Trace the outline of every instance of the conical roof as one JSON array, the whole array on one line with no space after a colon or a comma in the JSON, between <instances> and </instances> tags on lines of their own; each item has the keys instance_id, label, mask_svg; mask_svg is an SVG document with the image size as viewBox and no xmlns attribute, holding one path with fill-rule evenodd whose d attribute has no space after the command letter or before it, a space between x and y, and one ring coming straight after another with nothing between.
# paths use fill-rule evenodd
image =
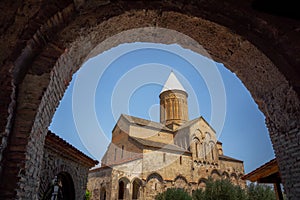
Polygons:
<instances>
[{"instance_id":1,"label":"conical roof","mask_svg":"<svg viewBox=\"0 0 300 200\"><path fill-rule=\"evenodd\" d=\"M162 91L159 93L162 93L169 90L180 90L186 92L186 91L175 75L173 71L172 71L169 76L163 87Z\"/></svg>"}]
</instances>

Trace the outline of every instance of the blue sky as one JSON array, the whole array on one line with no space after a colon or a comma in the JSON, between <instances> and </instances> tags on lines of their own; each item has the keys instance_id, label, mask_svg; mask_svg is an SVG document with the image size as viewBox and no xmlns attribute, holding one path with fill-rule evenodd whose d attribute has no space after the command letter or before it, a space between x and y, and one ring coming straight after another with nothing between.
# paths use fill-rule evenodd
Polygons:
<instances>
[{"instance_id":1,"label":"blue sky","mask_svg":"<svg viewBox=\"0 0 300 200\"><path fill-rule=\"evenodd\" d=\"M133 43L129 44L123 44L109 50L87 61L75 75L57 109L49 129L83 152L97 159L101 158L104 153L111 138L111 132L121 113L127 114L159 122L159 94L172 69L189 94L189 118L193 119L201 115L208 121L217 132L218 140L223 143L224 154L239 159L244 160L245 172L249 172L274 157L273 151L266 126L264 122L264 117L253 100L250 94L238 78L221 64L208 59L187 49L182 48L177 44L169 45L146 43Z\"/></svg>"}]
</instances>

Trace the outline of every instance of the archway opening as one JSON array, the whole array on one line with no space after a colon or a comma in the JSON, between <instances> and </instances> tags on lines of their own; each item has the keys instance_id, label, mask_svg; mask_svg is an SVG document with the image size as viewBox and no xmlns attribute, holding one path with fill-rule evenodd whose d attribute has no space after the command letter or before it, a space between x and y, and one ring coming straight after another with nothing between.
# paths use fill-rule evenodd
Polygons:
<instances>
[{"instance_id":1,"label":"archway opening","mask_svg":"<svg viewBox=\"0 0 300 200\"><path fill-rule=\"evenodd\" d=\"M75 199L75 192L74 183L72 178L70 174L66 172L60 172L53 178L52 183L50 183L47 189L43 195L42 194L42 199L45 200L50 200L54 199L61 200L66 200Z\"/></svg>"},{"instance_id":2,"label":"archway opening","mask_svg":"<svg viewBox=\"0 0 300 200\"><path fill-rule=\"evenodd\" d=\"M102 187L100 191L100 200L106 200L106 188L104 187Z\"/></svg>"},{"instance_id":3,"label":"archway opening","mask_svg":"<svg viewBox=\"0 0 300 200\"><path fill-rule=\"evenodd\" d=\"M135 179L132 184L132 199L135 200L140 199L140 191L142 184L141 180L137 179Z\"/></svg>"},{"instance_id":4,"label":"archway opening","mask_svg":"<svg viewBox=\"0 0 300 200\"><path fill-rule=\"evenodd\" d=\"M195 20L193 17L189 18L189 16L176 13L168 19L168 15L164 18L163 18L161 26L169 27L176 23L171 19L175 16L183 22L185 26L178 25L178 27L182 27L182 32L189 32L189 28L193 27L195 32L191 33L191 35L195 34L195 38L199 41L206 40L208 36L201 38L203 34L198 34L202 32L196 28L199 27L209 27L210 33L213 33L211 36L213 40L207 40L206 46L214 55L218 60L223 61L223 63L233 71L237 73L240 78L245 82L247 87L250 91L267 117L269 123L272 128L273 138L279 137L278 133L287 132L292 128L290 122L294 121L298 116L293 117L293 112L289 112L286 110L295 110L295 106L284 106L285 102L297 102L291 105L299 105L297 99L293 101L294 93L290 88L281 74L276 71L277 68L265 56L250 43L242 38L236 37L231 30L223 29L225 27L215 27L214 23L204 21L202 25L203 20L199 19ZM78 56L73 56L75 51L72 48L69 53L64 54L64 60L62 65L66 66L59 69L63 70L57 73L56 68L51 76L57 76L57 74L62 77L51 77L51 80L55 80L60 79L57 82L53 81L48 88L56 88L52 87L60 81L65 84L57 93L56 101L50 110L55 109L61 96L59 93L63 92L70 79L70 74L72 75L82 63L83 57L93 48L93 44L82 53L80 53L79 58L67 65L65 61L72 58L77 58ZM40 120L31 120L39 123L46 124L43 128L39 129L30 127L28 130L39 130L31 134L39 135L46 132L46 128L50 122L49 116L52 116L54 111L49 111L50 115L46 117L39 113L38 113L31 118L42 119ZM230 41L233 45L240 44L231 49L222 51L209 46L215 46L219 49L218 43L223 48L223 43L215 40L214 33L218 39L221 38L225 41L229 41L228 39L234 39ZM98 39L93 40L88 37L83 37L85 41L79 41L75 46L83 47L86 45L80 45L85 43L94 44L103 39L103 37L98 38L93 36L93 37ZM284 158L288 158L288 153L279 151L279 147L281 142L274 139L274 146L278 148L277 153L282 154L280 157L281 161L284 161ZM115 24L129 24L122 21L122 16L118 16L110 22L111 27L119 27ZM47 96L52 90L48 89L43 97L43 101L50 102ZM290 178L292 184L294 178L288 174L286 169L283 175ZM128 17L133 16L135 17L141 15L141 13L135 13L131 16L131 12L125 20L128 22ZM249 71L253 70L254 73L247 74L244 70L245 70L249 63ZM40 88L42 94L48 86L46 83L46 86L42 84ZM31 76L30 74L29 76L25 78L24 85L30 82ZM263 58L257 62L256 58L253 62L249 61L253 57ZM34 145L43 144L43 137L41 137L37 144L29 144ZM220 37L221 32L230 35L227 37ZM41 104L40 109L42 114L44 110L44 104ZM65 70L70 66L76 66L75 69ZM196 26L193 22L199 23L200 21L201 26ZM274 109L274 105L278 105L276 106L283 109ZM287 98L284 97L286 93L290 93ZM282 162L283 170L286 163ZM31 173L23 175L30 177ZM125 26L124 30L131 28ZM106 30L103 27L98 30ZM27 161L29 166L31 161ZM28 156L34 158L37 156ZM39 126L34 124L33 127ZM160 19L157 15L153 15ZM96 30L94 32L102 32ZM37 98L41 98L37 94ZM37 80L32 79L33 82ZM31 179L37 178L35 176ZM121 30L121 28L115 31ZM90 35L90 32L86 33ZM265 78L262 74L265 74ZM26 88L20 88L26 90ZM37 137L31 137L35 139ZM32 152L26 152L29 154ZM290 181L287 178L286 181ZM90 43L86 41L91 41ZM180 28L178 28L179 32ZM255 76L251 75L255 74ZM274 117L279 116L281 117Z\"/></svg>"},{"instance_id":5,"label":"archway opening","mask_svg":"<svg viewBox=\"0 0 300 200\"><path fill-rule=\"evenodd\" d=\"M118 199L124 199L125 195L125 190L126 190L125 186L126 188L124 181L120 180L122 181L119 181L118 194Z\"/></svg>"},{"instance_id":6,"label":"archway opening","mask_svg":"<svg viewBox=\"0 0 300 200\"><path fill-rule=\"evenodd\" d=\"M122 80L122 79L126 74L127 72L131 72L132 69L135 69L133 68L129 68L129 67L125 70L121 71L121 73L119 72L120 68L115 68L112 66L111 70L110 68L106 69L105 73L102 78L101 76L100 79L100 87L107 84L106 83L105 81L101 82L103 77L103 79L103 80L108 79ZM204 145L200 145L200 140L199 138L204 137L202 138L209 137L209 138L212 136L205 136L210 134L205 132L201 133L198 133L202 136L198 138L199 143L199 148L202 149L205 147L205 149L198 152L198 154L196 154L200 157L205 157L206 153L202 153L203 155L198 155L199 153L199 152L203 152L208 151L209 148L203 144ZM95 98L96 106L96 107L100 105L101 101L105 101L109 102L111 101L104 98L107 98L103 95L99 95L99 99ZM223 144L227 145L232 144L229 146L234 147L234 145L238 144L241 142L235 140L235 138L232 138ZM117 120L116 119L118 118L113 118L114 122L113 122L111 127L108 128L108 131L105 131L107 138L111 138L111 133L110 131L115 124ZM187 73L188 69L183 65L178 67L173 70L181 70L184 72L182 73ZM107 119L110 114L106 115L102 113L103 115L98 117L100 123L106 119L107 121ZM85 136L90 133L100 133L97 131L87 131L85 128L83 134ZM147 93L142 93L144 94L139 97L144 97L135 102L141 102L145 103L146 101L144 100L146 95L145 94ZM148 70L148 73L145 73L140 76L136 76L142 79L146 76L150 77L150 74ZM197 88L199 89L195 92L201 95L205 92L204 91L201 87L201 89ZM120 153L121 149L118 149L118 153L116 155L116 159L113 160L115 160L120 157L122 157L122 154ZM153 187L155 191L156 190L158 190L154 188L160 188L160 184L158 183L154 183ZM130 43L132 44L127 44L124 46L137 45L144 45L146 44L140 43L136 44L134 43ZM125 57L122 57L121 60L126 67L129 64L125 62ZM100 140L96 140L92 139L97 137L96 136L89 136L89 138L98 143L99 143ZM243 144L249 145L249 140L242 138L244 139L240 141L243 142L247 141L248 142ZM160 66L154 71L157 75L161 73L158 73L161 66ZM231 73L222 66L222 67L218 68L227 72L225 73ZM111 105L103 105L101 109L103 113L104 107L108 108ZM116 66L121 64L122 63L117 61L119 60L115 60L114 63ZM126 102L126 98L118 98L123 100L119 102L117 101L120 105L123 101ZM236 137L241 133L235 133L237 132L232 131L232 135L235 135ZM260 136L263 134L259 131L251 131L251 133L254 132L261 135L257 135ZM206 162L202 165L207 165L207 166L211 165L211 161L207 162ZM133 96L136 95L138 96L139 88L137 91L133 92ZM142 110L145 109L141 107L145 106L141 104L137 109ZM93 62L96 63L101 63L99 62L101 61L97 62L96 58L93 58ZM91 120L92 119L85 115L85 119L87 118L90 123ZM240 113L239 119L241 119L245 115ZM114 49L122 48L120 49L125 48L121 45L117 47ZM80 122L86 125L86 120L85 120L84 119ZM248 118L247 123L249 127L251 123ZM125 83L129 84L130 82L125 79L124 83ZM269 147L270 147L270 142L269 138L267 138ZM99 145L95 143L93 146L97 147L98 149ZM86 95L80 94L85 99L86 99ZM241 93L237 93L239 94L234 97L239 98L236 96L241 96ZM80 106L76 105L81 108L85 107L86 108L88 106ZM210 158L209 159L213 160L212 156L206 156ZM241 145L245 151L245 146L240 144L240 147ZM153 98L154 95L149 95L150 98ZM258 154L259 153L254 153L256 158ZM260 137L255 137L255 139L260 141L258 138ZM128 55L132 58L135 57L132 55ZM255 106L253 107L256 107L256 103L252 102ZM164 44L159 44L160 46L164 46ZM148 48L147 50L149 55L149 51L151 52ZM79 75L76 75L78 76L73 78L77 79ZM120 85L123 86L127 86L126 84ZM158 45L156 44L152 44L152 43L149 45ZM113 89L110 91L113 91L114 87L110 87ZM267 131L265 135L266 136L268 136ZM128 59L132 62L133 59ZM105 150L106 149L104 144L103 146ZM89 81L91 79L90 75L89 77ZM264 125L264 121L259 121L263 123ZM163 54L163 51L159 53ZM156 54L150 54L152 56ZM190 76L191 79L194 76ZM234 90L231 87L230 90ZM204 99L203 95L201 99ZM93 103L89 105L94 105L94 103ZM261 145L265 147L267 146L265 145ZM101 59L102 61L106 59ZM133 80L131 81L135 80L137 79L131 79ZM64 125L66 121L65 119L64 123ZM208 101L209 102L208 104L212 103ZM124 192L121 193L124 195ZM179 46L179 48L183 48L181 47ZM72 84L71 82L71 86L72 88ZM84 67L83 65L82 70ZM246 94L250 96L251 95ZM147 106L144 107L147 108ZM151 114L150 117L152 117ZM179 69L182 68L184 69ZM121 76L119 75L122 74ZM198 83L201 81L197 82ZM113 97L113 92L112 95ZM206 104L201 104L204 105ZM262 119L261 117L260 120ZM156 121L158 120L153 120ZM250 135L252 134L247 134ZM119 196L122 197L124 196Z\"/></svg>"}]
</instances>

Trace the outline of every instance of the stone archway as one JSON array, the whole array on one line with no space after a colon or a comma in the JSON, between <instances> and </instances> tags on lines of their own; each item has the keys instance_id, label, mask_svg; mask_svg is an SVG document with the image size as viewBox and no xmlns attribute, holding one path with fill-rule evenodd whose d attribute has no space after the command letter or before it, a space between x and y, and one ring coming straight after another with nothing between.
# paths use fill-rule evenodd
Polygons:
<instances>
[{"instance_id":1,"label":"stone archway","mask_svg":"<svg viewBox=\"0 0 300 200\"><path fill-rule=\"evenodd\" d=\"M141 193L142 181L140 179L136 178L132 181L132 200L136 200L140 199L141 195Z\"/></svg>"},{"instance_id":2,"label":"stone archway","mask_svg":"<svg viewBox=\"0 0 300 200\"><path fill-rule=\"evenodd\" d=\"M130 182L128 178L124 177L123 177L119 179L118 184L118 199L127 199L129 198L128 194L129 195L128 187Z\"/></svg>"},{"instance_id":3,"label":"stone archway","mask_svg":"<svg viewBox=\"0 0 300 200\"><path fill-rule=\"evenodd\" d=\"M75 199L75 189L73 180L70 174L66 172L60 172L54 177L52 181L54 183L49 184L48 188L44 191L44 193L40 195L42 200L50 200L53 198L55 187L57 187L59 188L57 193L56 196L57 199L62 199L60 200L69 199Z\"/></svg>"},{"instance_id":4,"label":"stone archway","mask_svg":"<svg viewBox=\"0 0 300 200\"><path fill-rule=\"evenodd\" d=\"M200 178L198 182L198 189L200 189L204 190L206 187L206 185L207 179L203 178Z\"/></svg>"},{"instance_id":5,"label":"stone archway","mask_svg":"<svg viewBox=\"0 0 300 200\"><path fill-rule=\"evenodd\" d=\"M106 188L105 187L101 187L100 192L100 200L106 200L106 196L107 196L106 192ZM119 185L119 187L120 187L120 186Z\"/></svg>"},{"instance_id":6,"label":"stone archway","mask_svg":"<svg viewBox=\"0 0 300 200\"><path fill-rule=\"evenodd\" d=\"M124 182L125 181L119 181L118 190L118 199L124 199L125 197L126 186Z\"/></svg>"},{"instance_id":7,"label":"stone archway","mask_svg":"<svg viewBox=\"0 0 300 200\"><path fill-rule=\"evenodd\" d=\"M294 186L298 181L299 177L292 172L299 169L299 109L299 75L297 54L300 41L298 32L299 22L274 16L266 16L251 9L251 3L247 2L236 4L224 1L215 0L192 4L179 1L175 3L171 1L163 2L156 1L148 4L122 1L114 3L86 3L79 1L40 2L35 5L28 5L17 2L11 3L5 22L2 29L5 52L1 56L1 88L3 99L1 106L0 128L1 132L1 179L10 180L5 185L1 183L1 195L5 198L16 196L21 197L29 195L35 198L37 193L40 166L44 139L53 114L73 74L82 64L89 52L98 44L105 39L119 32L133 28L149 26L155 26L173 29L186 34L198 41L212 56L215 60L223 63L240 78L248 89L266 117L266 121L278 161L285 188L290 199L300 197L300 191ZM142 41L152 41L139 36L130 38L127 42L140 40ZM105 48L109 49L123 41L115 41ZM162 38L151 38L156 42L163 42ZM17 10L25 15L14 16ZM195 49L183 44L185 48ZM1 2L2 6L8 2ZM27 186L25 191L21 190Z\"/></svg>"}]
</instances>

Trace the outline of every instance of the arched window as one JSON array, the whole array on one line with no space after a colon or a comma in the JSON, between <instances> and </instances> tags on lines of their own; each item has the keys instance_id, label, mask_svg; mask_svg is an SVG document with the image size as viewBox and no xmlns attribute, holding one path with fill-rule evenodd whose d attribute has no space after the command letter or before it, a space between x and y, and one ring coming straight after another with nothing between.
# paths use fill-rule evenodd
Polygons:
<instances>
[{"instance_id":1,"label":"arched window","mask_svg":"<svg viewBox=\"0 0 300 200\"><path fill-rule=\"evenodd\" d=\"M203 145L204 158L207 159L207 146L204 142Z\"/></svg>"},{"instance_id":2,"label":"arched window","mask_svg":"<svg viewBox=\"0 0 300 200\"><path fill-rule=\"evenodd\" d=\"M195 144L194 147L195 148L194 152L196 157L198 158L200 153L199 150L199 144L200 142L198 138L196 137L193 138L193 143Z\"/></svg>"},{"instance_id":3,"label":"arched window","mask_svg":"<svg viewBox=\"0 0 300 200\"><path fill-rule=\"evenodd\" d=\"M209 144L211 159L214 160L215 158L215 149L214 151L215 147L215 143L212 141L211 140Z\"/></svg>"},{"instance_id":4,"label":"arched window","mask_svg":"<svg viewBox=\"0 0 300 200\"><path fill-rule=\"evenodd\" d=\"M179 159L180 165L182 165L182 157L181 155Z\"/></svg>"},{"instance_id":5,"label":"arched window","mask_svg":"<svg viewBox=\"0 0 300 200\"><path fill-rule=\"evenodd\" d=\"M121 158L123 158L124 150L124 145L122 145Z\"/></svg>"}]
</instances>

